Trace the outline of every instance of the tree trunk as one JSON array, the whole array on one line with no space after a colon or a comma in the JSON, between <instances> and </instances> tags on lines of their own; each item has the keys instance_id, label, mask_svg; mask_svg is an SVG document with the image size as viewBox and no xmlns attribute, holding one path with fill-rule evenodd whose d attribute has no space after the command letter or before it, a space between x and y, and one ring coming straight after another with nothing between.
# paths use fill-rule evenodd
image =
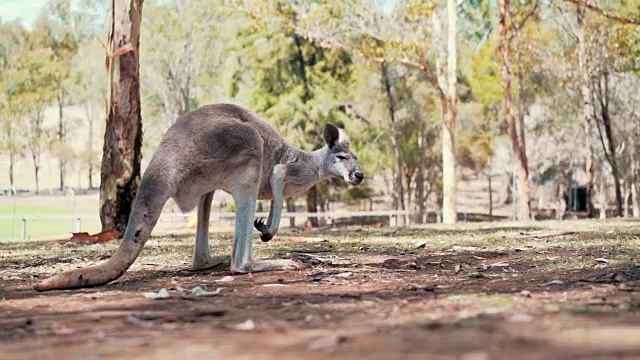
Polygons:
<instances>
[{"instance_id":1,"label":"tree trunk","mask_svg":"<svg viewBox=\"0 0 640 360\"><path fill-rule=\"evenodd\" d=\"M442 214L442 222L445 224L452 224L457 222L457 178L455 169L456 161L454 150L455 142L454 138L456 115L454 109L448 109L444 115L445 119L442 130L442 146L443 168L443 191Z\"/></svg>"},{"instance_id":2,"label":"tree trunk","mask_svg":"<svg viewBox=\"0 0 640 360\"><path fill-rule=\"evenodd\" d=\"M599 104L599 109L600 121L604 130L604 135L598 124L599 135L606 159L611 168L611 173L614 180L614 187L616 203L616 208L615 217L622 216L622 194L620 181L619 168L617 160L616 147L616 143L613 131L613 127L609 109L609 90L608 75L606 72L602 74L601 78L596 81L597 97Z\"/></svg>"},{"instance_id":3,"label":"tree trunk","mask_svg":"<svg viewBox=\"0 0 640 360\"><path fill-rule=\"evenodd\" d=\"M629 206L628 206L630 198L631 198L631 190L628 182L625 182L624 186L623 207L623 217L626 218L630 217Z\"/></svg>"},{"instance_id":4,"label":"tree trunk","mask_svg":"<svg viewBox=\"0 0 640 360\"><path fill-rule=\"evenodd\" d=\"M318 204L318 197L317 186L315 185L308 190L306 194L307 212L313 213L317 213L318 209L317 202ZM307 226L314 228L318 226L318 217L309 217L307 220Z\"/></svg>"},{"instance_id":5,"label":"tree trunk","mask_svg":"<svg viewBox=\"0 0 640 360\"><path fill-rule=\"evenodd\" d=\"M405 173L405 186L404 186L406 197L406 209L414 209L413 196L412 197L413 193L412 185L413 175L411 172L407 171ZM406 223L408 224L412 222L412 221L410 216L406 218Z\"/></svg>"},{"instance_id":6,"label":"tree trunk","mask_svg":"<svg viewBox=\"0 0 640 360\"><path fill-rule=\"evenodd\" d=\"M599 200L600 204L599 205L600 209L599 218L602 219L606 219L607 217L607 204L608 206L607 191L606 184L604 184L604 180L603 178L603 183L601 186L599 194Z\"/></svg>"},{"instance_id":7,"label":"tree trunk","mask_svg":"<svg viewBox=\"0 0 640 360\"><path fill-rule=\"evenodd\" d=\"M442 155L443 153L443 223L448 224L452 224L457 222L457 182L456 169L455 146L455 131L457 119L457 39L457 18L456 14L457 8L457 4L455 0L447 0L447 32L448 36L447 45L447 97L448 103L446 109L447 111L444 117Z\"/></svg>"},{"instance_id":8,"label":"tree trunk","mask_svg":"<svg viewBox=\"0 0 640 360\"><path fill-rule=\"evenodd\" d=\"M523 214L521 219L526 220L534 219L531 208L531 189L529 179L529 173L526 140L524 119L525 117L525 95L524 88L523 71L520 66L521 62L520 56L518 51L518 92L518 122L516 128L520 150L518 158L518 184L520 213Z\"/></svg>"},{"instance_id":9,"label":"tree trunk","mask_svg":"<svg viewBox=\"0 0 640 360\"><path fill-rule=\"evenodd\" d=\"M109 38L109 46L112 59L109 67L110 87L108 94L109 115L107 119L103 151L100 192L100 216L103 230L116 229L124 233L140 181L141 150L142 140L142 122L140 110L139 71L139 44L140 28L143 0L112 0L112 20Z\"/></svg>"},{"instance_id":10,"label":"tree trunk","mask_svg":"<svg viewBox=\"0 0 640 360\"><path fill-rule=\"evenodd\" d=\"M638 201L638 194L637 183L633 180L630 186L631 188L632 213L632 217L636 218L640 216L640 201Z\"/></svg>"},{"instance_id":11,"label":"tree trunk","mask_svg":"<svg viewBox=\"0 0 640 360\"><path fill-rule=\"evenodd\" d=\"M555 218L558 220L562 220L564 217L566 210L567 204L566 204L564 199L564 195L566 188L562 182L558 187L558 191L556 199L556 214Z\"/></svg>"},{"instance_id":12,"label":"tree trunk","mask_svg":"<svg viewBox=\"0 0 640 360\"><path fill-rule=\"evenodd\" d=\"M88 116L89 126L89 140L87 145L88 149L88 186L90 190L93 189L93 148L94 128L93 113L90 109L92 108L90 103L85 104L86 112Z\"/></svg>"},{"instance_id":13,"label":"tree trunk","mask_svg":"<svg viewBox=\"0 0 640 360\"><path fill-rule=\"evenodd\" d=\"M585 131L585 145L588 151L585 167L587 176L586 189L586 197L587 217L594 217L593 191L593 187L595 175L595 151L593 141L593 122L591 118L593 113L593 107L591 89L589 85L590 70L587 63L587 51L585 37L584 24L585 10L584 5L578 5L577 12L577 21L578 25L576 34L578 41L578 68L581 76L580 91L582 99L582 120Z\"/></svg>"},{"instance_id":14,"label":"tree trunk","mask_svg":"<svg viewBox=\"0 0 640 360\"><path fill-rule=\"evenodd\" d=\"M418 214L417 217L417 223L421 224L425 224L425 215L426 205L425 186L424 171L421 165L416 176L416 186L415 201L417 206L416 209Z\"/></svg>"},{"instance_id":15,"label":"tree trunk","mask_svg":"<svg viewBox=\"0 0 640 360\"><path fill-rule=\"evenodd\" d=\"M418 140L419 156L419 162L417 170L416 179L416 186L415 201L417 205L417 223L422 224L426 222L425 216L426 204L425 181L425 164L426 140L424 132L420 132Z\"/></svg>"},{"instance_id":16,"label":"tree trunk","mask_svg":"<svg viewBox=\"0 0 640 360\"><path fill-rule=\"evenodd\" d=\"M399 134L397 129L396 112L396 106L394 97L392 91L392 87L389 73L388 64L383 62L381 65L381 76L382 84L387 100L388 121L391 134L391 140L392 150L395 162L394 181L393 189L394 191L394 208L397 210L406 210L405 200L404 202L405 193L403 183L403 177L404 171L402 159L400 152L400 147L398 141L400 135ZM396 225L405 225L404 216L398 217L399 223Z\"/></svg>"},{"instance_id":17,"label":"tree trunk","mask_svg":"<svg viewBox=\"0 0 640 360\"><path fill-rule=\"evenodd\" d=\"M493 193L492 184L492 176L490 172L487 175L488 186L489 204L489 216L490 220L493 220L493 196L492 191Z\"/></svg>"},{"instance_id":18,"label":"tree trunk","mask_svg":"<svg viewBox=\"0 0 640 360\"><path fill-rule=\"evenodd\" d=\"M59 117L58 132L58 139L61 147L65 145L66 129L64 118L64 95L62 89L58 95L58 113ZM66 184L66 162L65 158L66 154L62 153L59 159L59 169L60 173L59 182L60 190L64 191Z\"/></svg>"},{"instance_id":19,"label":"tree trunk","mask_svg":"<svg viewBox=\"0 0 640 360\"><path fill-rule=\"evenodd\" d=\"M9 156L9 178L10 188L12 192L14 188L15 176L14 172L15 172L14 168L15 164L15 151L12 149L10 149Z\"/></svg>"},{"instance_id":20,"label":"tree trunk","mask_svg":"<svg viewBox=\"0 0 640 360\"><path fill-rule=\"evenodd\" d=\"M508 130L512 145L513 160L516 168L518 200L517 208L518 210L517 219L526 221L531 219L530 203L530 196L526 150L524 142L524 134L523 129L518 130L517 118L513 112L511 62L509 48L509 42L510 34L508 20L510 5L510 0L499 0L500 22L499 20L500 36L500 42L499 47L502 63L502 86L504 90L504 99L505 114L508 124ZM522 123L519 128L523 128Z\"/></svg>"},{"instance_id":21,"label":"tree trunk","mask_svg":"<svg viewBox=\"0 0 640 360\"><path fill-rule=\"evenodd\" d=\"M295 205L293 198L288 198L285 200L286 206L286 208L287 212L292 213L296 212ZM295 226L295 219L294 217L290 217L289 220L289 226L292 228L296 227Z\"/></svg>"},{"instance_id":22,"label":"tree trunk","mask_svg":"<svg viewBox=\"0 0 640 360\"><path fill-rule=\"evenodd\" d=\"M433 37L435 41L434 47L436 51L436 73L438 90L441 104L442 122L442 200L442 222L446 224L452 224L457 222L457 186L455 144L455 131L457 119L457 50L456 35L457 31L456 16L457 5L455 0L447 0L447 35L446 48L443 44L442 26L437 11L431 16Z\"/></svg>"},{"instance_id":23,"label":"tree trunk","mask_svg":"<svg viewBox=\"0 0 640 360\"><path fill-rule=\"evenodd\" d=\"M39 163L38 165L39 161L37 159L36 155L32 155L33 164L34 166L35 186L35 194L38 195L39 193Z\"/></svg>"}]
</instances>

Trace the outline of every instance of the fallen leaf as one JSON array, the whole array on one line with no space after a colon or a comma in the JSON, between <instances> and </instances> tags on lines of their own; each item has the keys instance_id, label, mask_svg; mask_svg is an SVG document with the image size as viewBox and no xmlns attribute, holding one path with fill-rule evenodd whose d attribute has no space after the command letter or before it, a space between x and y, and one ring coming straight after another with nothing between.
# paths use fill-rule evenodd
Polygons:
<instances>
[{"instance_id":1,"label":"fallen leaf","mask_svg":"<svg viewBox=\"0 0 640 360\"><path fill-rule=\"evenodd\" d=\"M455 274L456 273L457 273L461 270L461 266L460 264L456 264L454 267Z\"/></svg>"},{"instance_id":2,"label":"fallen leaf","mask_svg":"<svg viewBox=\"0 0 640 360\"><path fill-rule=\"evenodd\" d=\"M218 295L221 291L225 289L226 288L220 287L213 291L207 291L202 288L203 287L197 286L190 291L190 295L196 297L207 297L214 296Z\"/></svg>"},{"instance_id":3,"label":"fallen leaf","mask_svg":"<svg viewBox=\"0 0 640 360\"><path fill-rule=\"evenodd\" d=\"M144 292L143 294L146 298L153 299L165 299L170 297L170 295L167 289L166 288L162 288L161 290L156 293L157 292Z\"/></svg>"},{"instance_id":4,"label":"fallen leaf","mask_svg":"<svg viewBox=\"0 0 640 360\"><path fill-rule=\"evenodd\" d=\"M118 239L122 236L121 232L115 229L109 229L92 235L86 232L72 233L70 240L71 242L79 244L89 244L102 243Z\"/></svg>"},{"instance_id":5,"label":"fallen leaf","mask_svg":"<svg viewBox=\"0 0 640 360\"><path fill-rule=\"evenodd\" d=\"M249 331L254 329L255 327L255 323L253 322L254 321L250 319L246 321L238 324L232 325L229 327L235 330L244 331Z\"/></svg>"},{"instance_id":6,"label":"fallen leaf","mask_svg":"<svg viewBox=\"0 0 640 360\"><path fill-rule=\"evenodd\" d=\"M481 249L479 247L471 246L460 246L456 245L451 248L451 249L455 251L476 251Z\"/></svg>"},{"instance_id":7,"label":"fallen leaf","mask_svg":"<svg viewBox=\"0 0 640 360\"><path fill-rule=\"evenodd\" d=\"M218 282L231 282L235 279L234 278L233 276L225 276L220 279L214 281Z\"/></svg>"},{"instance_id":8,"label":"fallen leaf","mask_svg":"<svg viewBox=\"0 0 640 360\"><path fill-rule=\"evenodd\" d=\"M516 323L527 323L532 321L533 319L533 317L529 315L525 314L513 314L508 320L509 322Z\"/></svg>"},{"instance_id":9,"label":"fallen leaf","mask_svg":"<svg viewBox=\"0 0 640 360\"><path fill-rule=\"evenodd\" d=\"M415 243L415 248L425 248L427 243L427 241L417 241L419 242Z\"/></svg>"},{"instance_id":10,"label":"fallen leaf","mask_svg":"<svg viewBox=\"0 0 640 360\"><path fill-rule=\"evenodd\" d=\"M608 264L609 262L609 260L605 258L597 258L593 260L600 263Z\"/></svg>"},{"instance_id":11,"label":"fallen leaf","mask_svg":"<svg viewBox=\"0 0 640 360\"><path fill-rule=\"evenodd\" d=\"M333 276L340 278L344 278L349 277L354 273L350 272L344 272L342 273L336 274Z\"/></svg>"},{"instance_id":12,"label":"fallen leaf","mask_svg":"<svg viewBox=\"0 0 640 360\"><path fill-rule=\"evenodd\" d=\"M140 318L140 317L133 315L131 315L127 317L126 322L127 323L132 325L148 327L153 325L153 323L149 321Z\"/></svg>"},{"instance_id":13,"label":"fallen leaf","mask_svg":"<svg viewBox=\"0 0 640 360\"><path fill-rule=\"evenodd\" d=\"M332 349L336 347L340 344L345 342L347 340L346 337L338 335L332 335L324 337L311 341L308 345L308 349L311 350Z\"/></svg>"},{"instance_id":14,"label":"fallen leaf","mask_svg":"<svg viewBox=\"0 0 640 360\"><path fill-rule=\"evenodd\" d=\"M64 257L59 259L59 261L63 262L67 262L69 263L77 261L81 259L82 258L78 255L72 255L70 256Z\"/></svg>"},{"instance_id":15,"label":"fallen leaf","mask_svg":"<svg viewBox=\"0 0 640 360\"><path fill-rule=\"evenodd\" d=\"M508 262L504 261L500 262L498 262L487 265L490 267L507 267L511 265Z\"/></svg>"},{"instance_id":16,"label":"fallen leaf","mask_svg":"<svg viewBox=\"0 0 640 360\"><path fill-rule=\"evenodd\" d=\"M557 279L555 279L543 284L540 284L540 286L560 285L566 284L565 283L565 282L561 280Z\"/></svg>"},{"instance_id":17,"label":"fallen leaf","mask_svg":"<svg viewBox=\"0 0 640 360\"><path fill-rule=\"evenodd\" d=\"M59 335L70 335L74 333L75 331L72 329L67 327L61 326L63 327L54 327L53 330L54 334Z\"/></svg>"}]
</instances>

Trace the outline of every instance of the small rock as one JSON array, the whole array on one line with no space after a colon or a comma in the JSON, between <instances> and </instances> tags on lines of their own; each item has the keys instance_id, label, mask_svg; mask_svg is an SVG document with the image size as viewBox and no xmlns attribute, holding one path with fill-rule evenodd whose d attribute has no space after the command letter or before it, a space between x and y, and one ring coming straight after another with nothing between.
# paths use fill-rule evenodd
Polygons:
<instances>
[{"instance_id":1,"label":"small rock","mask_svg":"<svg viewBox=\"0 0 640 360\"><path fill-rule=\"evenodd\" d=\"M234 278L233 276L225 276L220 279L214 281L218 282L231 282L235 279Z\"/></svg>"},{"instance_id":2,"label":"small rock","mask_svg":"<svg viewBox=\"0 0 640 360\"><path fill-rule=\"evenodd\" d=\"M235 330L244 331L250 331L254 329L255 327L255 323L253 322L254 321L250 319L246 321L238 324L232 325L229 327Z\"/></svg>"},{"instance_id":3,"label":"small rock","mask_svg":"<svg viewBox=\"0 0 640 360\"><path fill-rule=\"evenodd\" d=\"M530 298L531 296L531 292L527 290L523 290L520 292L520 296L521 295L525 297Z\"/></svg>"},{"instance_id":4,"label":"small rock","mask_svg":"<svg viewBox=\"0 0 640 360\"><path fill-rule=\"evenodd\" d=\"M338 335L333 335L324 337L311 341L308 345L308 350L330 350L336 348L339 344L343 343L347 340L346 337Z\"/></svg>"}]
</instances>

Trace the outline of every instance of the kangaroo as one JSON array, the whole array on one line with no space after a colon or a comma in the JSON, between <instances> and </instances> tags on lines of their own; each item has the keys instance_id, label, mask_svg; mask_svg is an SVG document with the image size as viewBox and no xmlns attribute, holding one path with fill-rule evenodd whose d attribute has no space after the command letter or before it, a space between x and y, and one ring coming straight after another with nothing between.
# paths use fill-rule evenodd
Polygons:
<instances>
[{"instance_id":1,"label":"kangaroo","mask_svg":"<svg viewBox=\"0 0 640 360\"><path fill-rule=\"evenodd\" d=\"M137 258L156 223L167 200L172 197L182 212L192 211L197 205L197 224L193 257L193 269L204 269L216 266L227 260L228 256L211 256L208 238L209 219L214 191L221 190L232 194L236 205L235 229L230 265L231 272L241 273L296 269L298 264L290 259L269 259L255 260L252 256L252 227L257 229L263 241L269 241L277 234L281 217L283 199L305 191L319 182L332 177L341 178L353 185L359 185L365 177L356 157L349 149L350 141L345 131L329 123L324 129L323 136L326 146L312 152L303 151L289 144L268 122L249 110L233 104L214 104L203 106L178 118L165 134L144 173L120 246L111 258L102 264L63 272L34 285L36 291L90 287L106 284L122 276ZM271 200L269 216L266 222L261 218L254 221L257 199Z\"/></svg>"}]
</instances>

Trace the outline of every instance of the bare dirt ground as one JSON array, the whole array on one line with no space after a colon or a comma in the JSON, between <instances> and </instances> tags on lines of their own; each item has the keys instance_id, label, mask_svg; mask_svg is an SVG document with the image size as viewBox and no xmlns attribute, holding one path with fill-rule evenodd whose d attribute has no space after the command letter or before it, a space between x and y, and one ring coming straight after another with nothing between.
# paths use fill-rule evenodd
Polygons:
<instances>
[{"instance_id":1,"label":"bare dirt ground","mask_svg":"<svg viewBox=\"0 0 640 360\"><path fill-rule=\"evenodd\" d=\"M255 242L259 257L295 256L312 266L305 270L232 276L225 267L204 271L189 271L194 234L155 237L150 239L141 257L121 279L106 286L89 289L38 293L31 289L32 283L53 273L102 261L114 250L118 243L86 246L50 241L0 243L0 359L327 359L640 359L640 223L619 220L605 221L535 222L522 228L508 223L461 224L454 227L434 226L415 228L359 228L287 232L266 244ZM213 253L230 253L231 234L227 233L212 234ZM170 297L162 299L147 298L146 292L158 293L163 287ZM190 291L198 286L208 292L198 297Z\"/></svg>"}]
</instances>

